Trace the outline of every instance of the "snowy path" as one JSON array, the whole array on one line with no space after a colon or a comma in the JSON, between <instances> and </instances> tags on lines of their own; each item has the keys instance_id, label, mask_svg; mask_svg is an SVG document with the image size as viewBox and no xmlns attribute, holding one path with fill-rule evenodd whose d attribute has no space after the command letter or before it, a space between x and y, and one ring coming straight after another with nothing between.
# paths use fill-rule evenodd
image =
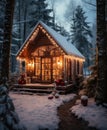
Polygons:
<instances>
[{"instance_id":1,"label":"snowy path","mask_svg":"<svg viewBox=\"0 0 107 130\"><path fill-rule=\"evenodd\" d=\"M52 100L48 99L48 97L47 95L43 96L33 95L23 95L10 93L10 96L13 100L16 110L16 111L18 114L22 123L26 126L28 130L38 130L44 128L48 128L50 130L54 130L58 128L59 119L57 115L57 107L61 105L61 104L65 102L73 99L75 95L76 94L63 95L59 95L61 96L57 99L58 98L53 98Z\"/></svg>"}]
</instances>

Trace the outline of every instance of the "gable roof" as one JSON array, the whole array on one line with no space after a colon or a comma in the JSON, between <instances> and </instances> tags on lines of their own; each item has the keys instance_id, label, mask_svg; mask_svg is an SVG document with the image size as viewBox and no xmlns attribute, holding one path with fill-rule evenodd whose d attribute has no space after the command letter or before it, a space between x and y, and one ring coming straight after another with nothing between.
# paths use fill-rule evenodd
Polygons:
<instances>
[{"instance_id":1,"label":"gable roof","mask_svg":"<svg viewBox=\"0 0 107 130\"><path fill-rule=\"evenodd\" d=\"M66 54L71 55L75 55L73 56L79 57L83 59L86 59L84 57L75 46L71 43L67 41L66 37L63 36L51 28L41 21L39 21L36 26L35 26L33 30L26 40L25 41L24 43L19 50L17 54L17 57L22 49L23 49L27 42L33 34L33 32L37 29L38 25L41 25L50 35L51 36L52 36L57 43L66 53Z\"/></svg>"}]
</instances>

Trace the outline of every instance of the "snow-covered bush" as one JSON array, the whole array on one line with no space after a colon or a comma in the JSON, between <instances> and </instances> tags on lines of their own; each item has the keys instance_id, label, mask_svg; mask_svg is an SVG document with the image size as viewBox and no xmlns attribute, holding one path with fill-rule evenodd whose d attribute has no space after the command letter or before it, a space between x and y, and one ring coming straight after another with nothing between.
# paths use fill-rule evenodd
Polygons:
<instances>
[{"instance_id":1,"label":"snow-covered bush","mask_svg":"<svg viewBox=\"0 0 107 130\"><path fill-rule=\"evenodd\" d=\"M82 92L86 92L84 93L89 97L94 97L95 96L95 92L97 79L97 69L95 65L91 66L89 69L92 71L89 77L85 78L83 82L82 83L83 88ZM80 93L81 95L81 92Z\"/></svg>"},{"instance_id":2,"label":"snow-covered bush","mask_svg":"<svg viewBox=\"0 0 107 130\"><path fill-rule=\"evenodd\" d=\"M77 75L76 75L75 79L75 83L77 90L81 90L82 88L82 83L84 79L84 76L80 74L79 74Z\"/></svg>"}]
</instances>

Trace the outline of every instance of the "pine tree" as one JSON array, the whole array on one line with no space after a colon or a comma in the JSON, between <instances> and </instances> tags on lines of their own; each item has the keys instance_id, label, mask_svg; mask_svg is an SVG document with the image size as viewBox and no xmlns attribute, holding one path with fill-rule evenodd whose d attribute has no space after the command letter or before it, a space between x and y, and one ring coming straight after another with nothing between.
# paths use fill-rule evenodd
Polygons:
<instances>
[{"instance_id":1,"label":"pine tree","mask_svg":"<svg viewBox=\"0 0 107 130\"><path fill-rule=\"evenodd\" d=\"M59 26L59 30L56 29L57 31L58 32L63 36L67 38L68 41L69 39L69 32L67 32L65 28L63 26Z\"/></svg>"},{"instance_id":2,"label":"pine tree","mask_svg":"<svg viewBox=\"0 0 107 130\"><path fill-rule=\"evenodd\" d=\"M31 17L31 19L30 26L33 27L36 25L39 20L43 21L44 23L50 26L53 26L53 18L50 14L52 11L52 9L48 9L47 6L48 8L48 3L47 5L46 0L35 0L37 1L33 0L32 0L31 5L33 8L32 12L30 13Z\"/></svg>"},{"instance_id":3,"label":"pine tree","mask_svg":"<svg viewBox=\"0 0 107 130\"><path fill-rule=\"evenodd\" d=\"M6 84L5 79L1 79L3 80L0 80L0 130L26 130L26 128L21 124L20 123L19 117L18 116L16 112L15 113L15 108L11 98L10 97L8 93L8 86Z\"/></svg>"},{"instance_id":4,"label":"pine tree","mask_svg":"<svg viewBox=\"0 0 107 130\"><path fill-rule=\"evenodd\" d=\"M77 6L76 11L75 9L73 17L72 21L73 20L71 24L71 41L84 56L85 56L86 60L86 65L89 66L90 58L89 54L91 54L91 50L90 50L92 46L92 45L89 40L89 37L93 37L92 36L90 29L89 23L85 20L87 20L87 16L86 18L85 13L83 10L81 6Z\"/></svg>"}]
</instances>

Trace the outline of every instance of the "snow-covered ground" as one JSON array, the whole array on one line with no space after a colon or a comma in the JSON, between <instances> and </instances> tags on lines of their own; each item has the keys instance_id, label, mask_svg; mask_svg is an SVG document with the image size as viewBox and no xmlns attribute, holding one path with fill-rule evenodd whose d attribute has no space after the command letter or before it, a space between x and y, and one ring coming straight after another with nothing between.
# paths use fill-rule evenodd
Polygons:
<instances>
[{"instance_id":1,"label":"snow-covered ground","mask_svg":"<svg viewBox=\"0 0 107 130\"><path fill-rule=\"evenodd\" d=\"M12 98L17 112L20 118L21 122L22 123L26 126L28 130L38 130L43 128L44 129L48 128L50 130L54 130L58 128L59 119L57 115L57 107L58 107L65 102L73 99L76 95L74 94L64 95L60 95L59 98L48 99L48 95L41 96L37 95L25 95L10 93L10 97ZM88 106L85 106L87 107L81 105L81 101L79 100L77 100L76 105L71 108L70 111L76 114L78 118L81 118L89 122L89 126L94 127L95 127L100 130L107 130L107 108L105 108L101 106L96 106L94 99L89 99L88 102Z\"/></svg>"},{"instance_id":2,"label":"snow-covered ground","mask_svg":"<svg viewBox=\"0 0 107 130\"><path fill-rule=\"evenodd\" d=\"M88 104L89 105L85 107L81 105L80 99L79 101L78 99L75 106L74 106L70 109L72 113L76 113L74 114L79 118L81 118L89 122L89 126L94 127L95 127L100 130L107 130L107 108L105 108L101 106L96 106L95 101L94 103L94 99L89 99Z\"/></svg>"},{"instance_id":3,"label":"snow-covered ground","mask_svg":"<svg viewBox=\"0 0 107 130\"><path fill-rule=\"evenodd\" d=\"M48 95L41 96L37 95L25 95L10 93L10 96L13 100L16 110L17 114L18 113L21 123L22 123L26 126L28 130L38 130L44 128L46 129L47 128L50 130L54 130L58 128L59 119L57 115L57 107L58 107L63 103L67 101L71 100L77 95L73 94L65 95L60 95L59 98L48 99Z\"/></svg>"}]
</instances>

